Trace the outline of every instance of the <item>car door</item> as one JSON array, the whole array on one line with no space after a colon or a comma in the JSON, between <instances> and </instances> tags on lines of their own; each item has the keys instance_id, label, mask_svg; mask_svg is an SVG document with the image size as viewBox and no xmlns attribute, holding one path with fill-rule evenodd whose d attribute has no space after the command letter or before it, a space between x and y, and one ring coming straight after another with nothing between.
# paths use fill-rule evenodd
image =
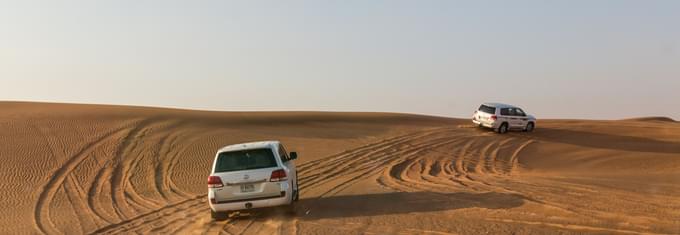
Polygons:
<instances>
[{"instance_id":1,"label":"car door","mask_svg":"<svg viewBox=\"0 0 680 235\"><path fill-rule=\"evenodd\" d=\"M283 145L279 145L279 154L281 158L281 160L283 164L288 170L287 175L288 173L289 177L293 179L294 187L295 190L297 187L297 175L296 167L290 156Z\"/></svg>"},{"instance_id":2,"label":"car door","mask_svg":"<svg viewBox=\"0 0 680 235\"><path fill-rule=\"evenodd\" d=\"M512 118L510 111L510 108L501 108L499 114L500 114L497 119L497 121L502 122L507 122L510 127L513 125L511 118Z\"/></svg>"},{"instance_id":3,"label":"car door","mask_svg":"<svg viewBox=\"0 0 680 235\"><path fill-rule=\"evenodd\" d=\"M510 127L513 128L518 128L523 127L522 121L522 117L520 115L519 117L518 109L516 108L509 108L509 119Z\"/></svg>"},{"instance_id":4,"label":"car door","mask_svg":"<svg viewBox=\"0 0 680 235\"><path fill-rule=\"evenodd\" d=\"M526 114L523 110L519 108L515 108L515 112L516 116L518 119L518 127L523 128L528 124L528 118Z\"/></svg>"},{"instance_id":5,"label":"car door","mask_svg":"<svg viewBox=\"0 0 680 235\"><path fill-rule=\"evenodd\" d=\"M518 108L511 108L510 110L510 114L512 117L511 123L512 128L518 129L525 128L527 119L526 115L522 109Z\"/></svg>"}]
</instances>

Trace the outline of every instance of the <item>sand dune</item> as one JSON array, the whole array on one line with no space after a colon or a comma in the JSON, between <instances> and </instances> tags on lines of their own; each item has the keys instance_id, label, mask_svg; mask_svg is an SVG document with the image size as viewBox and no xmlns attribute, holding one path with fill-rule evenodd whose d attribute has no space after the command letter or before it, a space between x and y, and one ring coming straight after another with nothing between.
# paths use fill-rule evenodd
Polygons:
<instances>
[{"instance_id":1,"label":"sand dune","mask_svg":"<svg viewBox=\"0 0 680 235\"><path fill-rule=\"evenodd\" d=\"M118 106L0 102L1 209L0 230L1 234L166 233L251 234L537 234L680 234L680 123L646 118L615 121L555 120L541 121L535 133L514 132L502 136L470 126L468 120L388 113L274 112L216 112ZM206 197L206 180L214 152L221 146L241 142L277 139L301 154L297 164L302 195L297 216L291 217L269 210L259 211L223 221L210 221Z\"/></svg>"},{"instance_id":2,"label":"sand dune","mask_svg":"<svg viewBox=\"0 0 680 235\"><path fill-rule=\"evenodd\" d=\"M640 118L627 119L625 120L634 121L650 121L667 122L677 122L673 119L668 117L642 117Z\"/></svg>"}]
</instances>

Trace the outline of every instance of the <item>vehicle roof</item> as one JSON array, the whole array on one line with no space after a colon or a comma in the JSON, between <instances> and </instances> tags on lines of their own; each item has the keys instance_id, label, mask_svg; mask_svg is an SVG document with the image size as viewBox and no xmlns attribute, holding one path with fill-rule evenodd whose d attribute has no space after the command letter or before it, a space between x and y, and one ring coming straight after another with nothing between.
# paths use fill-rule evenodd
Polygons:
<instances>
[{"instance_id":1,"label":"vehicle roof","mask_svg":"<svg viewBox=\"0 0 680 235\"><path fill-rule=\"evenodd\" d=\"M218 152L240 151L241 150L256 149L267 148L276 149L280 143L280 141L260 141L258 142L254 142L244 143L226 146L218 150Z\"/></svg>"},{"instance_id":2,"label":"vehicle roof","mask_svg":"<svg viewBox=\"0 0 680 235\"><path fill-rule=\"evenodd\" d=\"M486 103L483 103L483 105L490 106L490 107L503 108L519 108L516 106L507 104L499 103L490 102Z\"/></svg>"}]
</instances>

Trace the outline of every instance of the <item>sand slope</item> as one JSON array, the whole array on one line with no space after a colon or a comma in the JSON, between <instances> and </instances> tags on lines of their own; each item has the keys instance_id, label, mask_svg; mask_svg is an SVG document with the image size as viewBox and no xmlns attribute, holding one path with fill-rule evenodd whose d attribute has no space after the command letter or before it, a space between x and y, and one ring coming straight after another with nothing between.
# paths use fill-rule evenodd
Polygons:
<instances>
[{"instance_id":1,"label":"sand slope","mask_svg":"<svg viewBox=\"0 0 680 235\"><path fill-rule=\"evenodd\" d=\"M501 135L468 126L469 121L412 115L373 113L267 112L258 113L214 112L115 106L0 102L0 199L0 234L26 234L137 233L281 234L385 234L396 233L419 234L522 234L645 233L672 234L680 231L680 123L642 119L611 121L554 120L541 122L536 132ZM302 198L298 206L298 215L293 217L266 210L223 221L210 221L205 182L214 153L221 146L242 142L277 138L301 155L298 164Z\"/></svg>"}]
</instances>

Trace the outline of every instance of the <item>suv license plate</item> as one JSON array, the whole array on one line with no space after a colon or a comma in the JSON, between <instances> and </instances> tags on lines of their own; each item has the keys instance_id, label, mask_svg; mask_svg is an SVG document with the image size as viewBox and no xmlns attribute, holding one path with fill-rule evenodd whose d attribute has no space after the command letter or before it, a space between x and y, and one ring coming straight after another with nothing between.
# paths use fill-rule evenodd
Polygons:
<instances>
[{"instance_id":1,"label":"suv license plate","mask_svg":"<svg viewBox=\"0 0 680 235\"><path fill-rule=\"evenodd\" d=\"M253 192L254 190L254 185L252 184L245 184L240 186L241 192Z\"/></svg>"}]
</instances>

